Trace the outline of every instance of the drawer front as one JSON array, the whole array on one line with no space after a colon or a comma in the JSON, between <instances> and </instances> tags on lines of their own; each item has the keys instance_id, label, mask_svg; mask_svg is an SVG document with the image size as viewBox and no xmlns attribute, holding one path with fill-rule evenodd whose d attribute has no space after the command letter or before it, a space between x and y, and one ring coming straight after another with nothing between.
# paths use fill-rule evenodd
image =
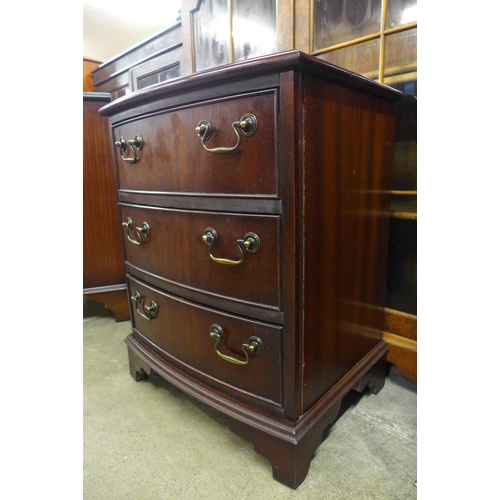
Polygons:
<instances>
[{"instance_id":1,"label":"drawer front","mask_svg":"<svg viewBox=\"0 0 500 500\"><path fill-rule=\"evenodd\" d=\"M223 390L225 386L237 391L245 391L278 404L282 404L281 378L282 362L282 331L280 327L227 314L183 300L129 277L128 288L131 300L132 321L137 333L153 343L167 360L190 370L192 375L201 379L208 377L211 383L220 385L219 389ZM222 333L222 338L217 348L222 355L241 363L247 361L244 345L259 345L263 352L253 354L249 352L247 364L236 364L221 357L215 350L216 337L209 335L213 331Z\"/></svg>"},{"instance_id":2,"label":"drawer front","mask_svg":"<svg viewBox=\"0 0 500 500\"><path fill-rule=\"evenodd\" d=\"M279 248L280 216L270 216L204 212L157 208L120 204L120 209L124 239L126 261L144 271L181 285L247 302L267 305L280 309L280 275L281 259ZM215 243L210 245L210 233L209 228L216 234ZM146 222L149 233L142 229Z\"/></svg>"},{"instance_id":3,"label":"drawer front","mask_svg":"<svg viewBox=\"0 0 500 500\"><path fill-rule=\"evenodd\" d=\"M262 195L277 197L278 181L276 154L276 95L274 90L250 95L216 100L168 111L130 122L115 126L113 130L114 142L119 141L122 136L127 143L138 135L142 137L142 149L128 147L123 153L124 157L131 160L138 158L133 164L123 160L119 149L115 144L119 190L183 193ZM212 136L204 143L208 149L231 148L240 143L232 152L220 153L206 151L196 129L200 121L210 122ZM257 127L253 135L245 136L240 128L231 126L246 114L255 115Z\"/></svg>"}]
</instances>

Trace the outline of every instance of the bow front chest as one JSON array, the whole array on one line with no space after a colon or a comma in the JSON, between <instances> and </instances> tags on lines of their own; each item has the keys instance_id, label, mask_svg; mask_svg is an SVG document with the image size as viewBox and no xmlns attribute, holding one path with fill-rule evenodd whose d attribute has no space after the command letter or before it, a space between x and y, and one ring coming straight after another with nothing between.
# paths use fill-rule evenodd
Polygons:
<instances>
[{"instance_id":1,"label":"bow front chest","mask_svg":"<svg viewBox=\"0 0 500 500\"><path fill-rule=\"evenodd\" d=\"M229 428L250 438L258 452L270 459L275 479L295 489L304 480L325 428L335 420L343 397L351 390L379 392L384 383L387 346L382 339L394 127L394 102L400 95L397 91L294 50L184 76L128 95L101 108L100 113L109 117L114 152L133 332L127 337L131 375L138 380L155 372L183 391L222 413Z\"/></svg>"}]
</instances>

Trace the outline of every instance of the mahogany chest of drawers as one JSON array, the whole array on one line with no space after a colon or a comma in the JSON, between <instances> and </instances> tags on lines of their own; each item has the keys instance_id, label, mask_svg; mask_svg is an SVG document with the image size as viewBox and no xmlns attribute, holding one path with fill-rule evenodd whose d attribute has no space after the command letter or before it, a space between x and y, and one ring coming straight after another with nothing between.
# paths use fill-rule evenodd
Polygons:
<instances>
[{"instance_id":1,"label":"mahogany chest of drawers","mask_svg":"<svg viewBox=\"0 0 500 500\"><path fill-rule=\"evenodd\" d=\"M378 392L384 384L386 347L382 337L394 127L394 104L399 92L294 50L189 75L130 94L101 108L100 113L109 117L115 160L133 331L127 339L131 373L137 380L155 372L191 396L221 412L229 428L250 438L256 450L270 460L275 479L295 489L303 481L325 428L335 420L343 397L351 390Z\"/></svg>"}]
</instances>

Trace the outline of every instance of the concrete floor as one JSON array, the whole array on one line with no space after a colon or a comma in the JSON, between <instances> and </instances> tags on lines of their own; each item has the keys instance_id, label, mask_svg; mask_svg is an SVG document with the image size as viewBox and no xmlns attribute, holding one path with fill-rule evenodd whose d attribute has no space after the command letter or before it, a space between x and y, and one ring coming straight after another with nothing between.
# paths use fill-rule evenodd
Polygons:
<instances>
[{"instance_id":1,"label":"concrete floor","mask_svg":"<svg viewBox=\"0 0 500 500\"><path fill-rule=\"evenodd\" d=\"M417 499L417 388L392 369L382 391L377 395L352 393L347 400L350 405L331 429L316 453L305 481L294 491L273 480L270 463L254 451L251 443L227 430L218 415L185 395L157 376L136 383L129 373L126 345L123 341L131 331L130 321L116 323L111 314L103 312L98 316L83 319L84 395L84 432L83 483L85 500L155 500L171 498L181 500L215 499L219 500L266 499L382 499Z\"/></svg>"}]
</instances>

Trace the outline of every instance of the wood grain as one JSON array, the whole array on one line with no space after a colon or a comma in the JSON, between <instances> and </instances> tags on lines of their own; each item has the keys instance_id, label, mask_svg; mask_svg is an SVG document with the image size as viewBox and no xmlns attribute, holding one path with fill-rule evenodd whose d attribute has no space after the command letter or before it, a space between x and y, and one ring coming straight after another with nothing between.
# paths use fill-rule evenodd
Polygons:
<instances>
[{"instance_id":1,"label":"wood grain","mask_svg":"<svg viewBox=\"0 0 500 500\"><path fill-rule=\"evenodd\" d=\"M107 100L96 100L94 96L84 97L83 122L83 190L84 204L83 211L84 229L83 234L84 252L84 288L123 283L125 282L125 274L121 235L117 203L117 193L115 175L113 167L113 153L109 138L107 119L99 116L98 111Z\"/></svg>"}]
</instances>

